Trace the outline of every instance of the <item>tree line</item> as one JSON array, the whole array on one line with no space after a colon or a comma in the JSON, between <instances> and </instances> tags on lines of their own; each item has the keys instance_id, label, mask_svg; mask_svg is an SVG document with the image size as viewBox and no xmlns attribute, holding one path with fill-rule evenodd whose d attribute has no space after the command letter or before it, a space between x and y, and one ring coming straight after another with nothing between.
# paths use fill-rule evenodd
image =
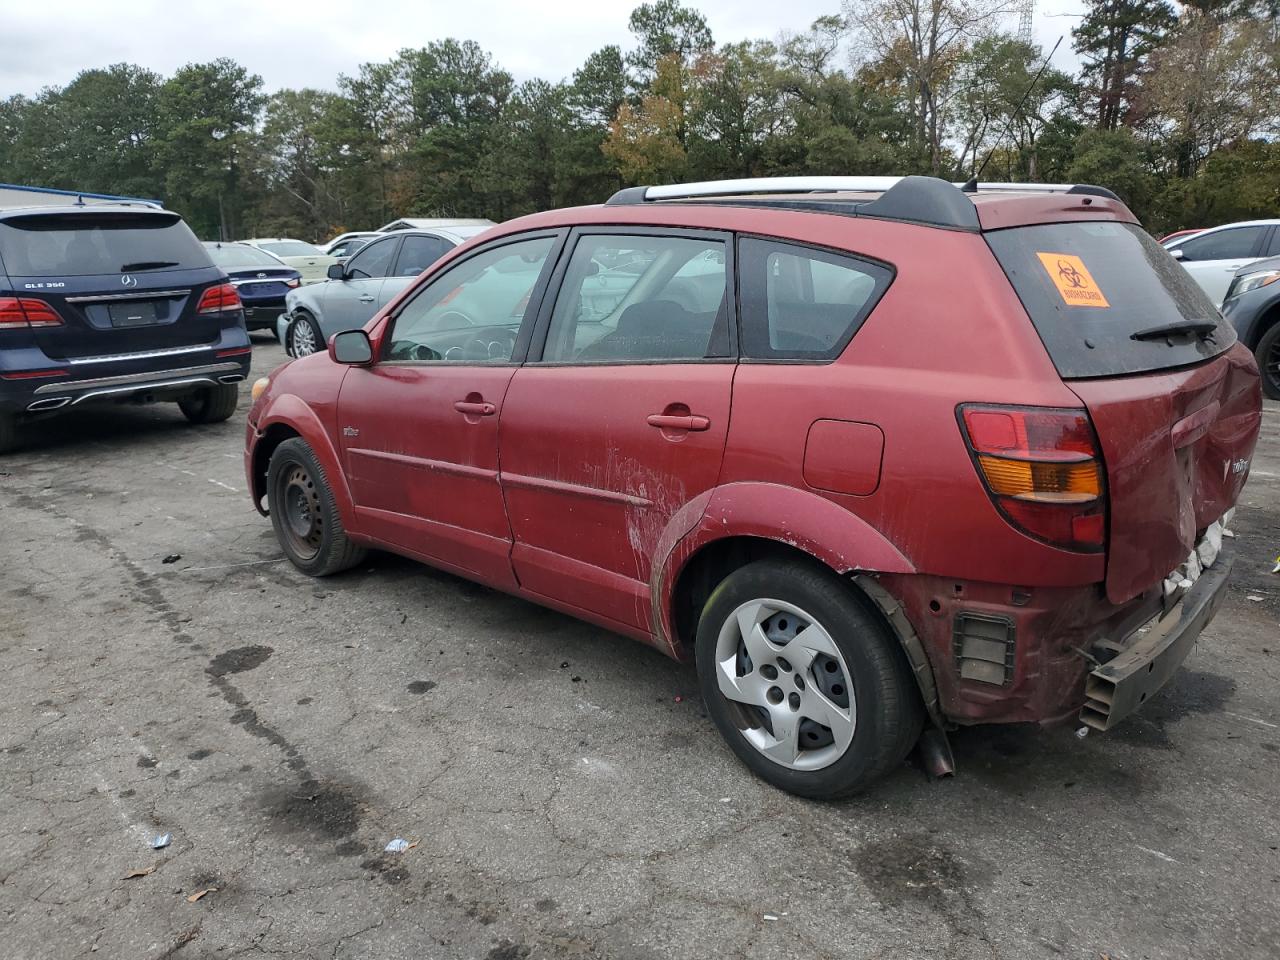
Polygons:
<instances>
[{"instance_id":1,"label":"tree line","mask_svg":"<svg viewBox=\"0 0 1280 960\"><path fill-rule=\"evenodd\" d=\"M929 174L962 181L985 163L982 179L1089 182L1115 189L1154 232L1280 214L1280 0L1090 0L1068 39L1083 64L1075 76L1046 65L1046 51L1000 31L1009 0L851 0L798 34L717 44L702 14L676 0L652 0L630 13L631 46L594 51L568 79L516 81L476 42L441 38L338 77L334 90L284 89L268 94L261 78L230 59L187 65L167 78L133 63L83 70L68 85L0 100L0 181L162 198L205 238L283 235L321 240L343 230L373 228L399 216L480 216L500 220L547 208L600 201L629 184L787 174Z\"/></svg>"}]
</instances>

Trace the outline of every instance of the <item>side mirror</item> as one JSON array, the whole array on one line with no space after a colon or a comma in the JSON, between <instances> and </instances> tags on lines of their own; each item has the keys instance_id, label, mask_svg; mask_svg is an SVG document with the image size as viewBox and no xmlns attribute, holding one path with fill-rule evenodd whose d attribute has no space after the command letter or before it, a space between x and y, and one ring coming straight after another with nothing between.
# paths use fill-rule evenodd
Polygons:
<instances>
[{"instance_id":1,"label":"side mirror","mask_svg":"<svg viewBox=\"0 0 1280 960\"><path fill-rule=\"evenodd\" d=\"M345 267L343 263L333 263L327 269L327 277L331 280L341 280L345 279Z\"/></svg>"},{"instance_id":2,"label":"side mirror","mask_svg":"<svg viewBox=\"0 0 1280 960\"><path fill-rule=\"evenodd\" d=\"M1176 260L1182 261L1185 260L1185 256L1184 252L1180 249L1174 249L1169 251L1170 255Z\"/></svg>"},{"instance_id":3,"label":"side mirror","mask_svg":"<svg viewBox=\"0 0 1280 960\"><path fill-rule=\"evenodd\" d=\"M335 363L349 365L366 365L371 363L373 354L371 342L364 329L339 332L329 340L328 349L330 357Z\"/></svg>"}]
</instances>

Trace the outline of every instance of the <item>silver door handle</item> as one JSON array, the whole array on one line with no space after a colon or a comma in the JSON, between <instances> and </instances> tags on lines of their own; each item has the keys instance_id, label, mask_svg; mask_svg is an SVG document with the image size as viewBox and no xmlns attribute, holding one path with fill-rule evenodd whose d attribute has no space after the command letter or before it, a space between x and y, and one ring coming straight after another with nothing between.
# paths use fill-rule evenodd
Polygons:
<instances>
[{"instance_id":1,"label":"silver door handle","mask_svg":"<svg viewBox=\"0 0 1280 960\"><path fill-rule=\"evenodd\" d=\"M375 298L372 296L367 295L359 297L359 302L367 303L374 302Z\"/></svg>"}]
</instances>

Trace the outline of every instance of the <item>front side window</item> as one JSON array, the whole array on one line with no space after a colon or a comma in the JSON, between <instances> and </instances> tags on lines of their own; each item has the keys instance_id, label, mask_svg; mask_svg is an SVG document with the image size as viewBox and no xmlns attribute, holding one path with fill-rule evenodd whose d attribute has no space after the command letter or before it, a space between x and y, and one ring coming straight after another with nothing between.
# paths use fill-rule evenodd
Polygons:
<instances>
[{"instance_id":1,"label":"front side window","mask_svg":"<svg viewBox=\"0 0 1280 960\"><path fill-rule=\"evenodd\" d=\"M722 240L648 236L587 236L580 238L570 260L552 316L543 362L572 362L690 360L727 355L727 284L726 245Z\"/></svg>"},{"instance_id":2,"label":"front side window","mask_svg":"<svg viewBox=\"0 0 1280 960\"><path fill-rule=\"evenodd\" d=\"M429 266L452 249L453 245L441 237L421 235L413 235L404 237L395 274L402 277L413 277L419 275Z\"/></svg>"},{"instance_id":3,"label":"front side window","mask_svg":"<svg viewBox=\"0 0 1280 960\"><path fill-rule=\"evenodd\" d=\"M387 239L369 245L352 257L348 263L346 271L350 279L368 279L385 277L389 271L397 243L397 239Z\"/></svg>"},{"instance_id":4,"label":"front side window","mask_svg":"<svg viewBox=\"0 0 1280 960\"><path fill-rule=\"evenodd\" d=\"M740 243L741 311L743 356L758 359L829 360L839 355L889 284L892 274L886 267L849 256L803 246L745 237Z\"/></svg>"},{"instance_id":5,"label":"front side window","mask_svg":"<svg viewBox=\"0 0 1280 960\"><path fill-rule=\"evenodd\" d=\"M1260 226L1223 230L1206 236L1194 237L1188 240L1179 247L1182 253L1182 259L1186 262L1246 258L1252 256L1265 228Z\"/></svg>"},{"instance_id":6,"label":"front side window","mask_svg":"<svg viewBox=\"0 0 1280 960\"><path fill-rule=\"evenodd\" d=\"M474 364L510 361L525 312L556 240L551 236L507 244L486 250L446 269L407 303L394 320L385 357L389 361L445 361Z\"/></svg>"}]
</instances>

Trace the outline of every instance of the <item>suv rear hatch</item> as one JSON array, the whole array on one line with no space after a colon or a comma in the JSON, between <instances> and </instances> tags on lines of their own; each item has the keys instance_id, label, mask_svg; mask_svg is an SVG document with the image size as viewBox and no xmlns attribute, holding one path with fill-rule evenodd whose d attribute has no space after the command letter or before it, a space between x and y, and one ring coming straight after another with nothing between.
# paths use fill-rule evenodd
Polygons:
<instances>
[{"instance_id":1,"label":"suv rear hatch","mask_svg":"<svg viewBox=\"0 0 1280 960\"><path fill-rule=\"evenodd\" d=\"M1099 438L1107 473L1109 504L1106 591L1112 603L1124 603L1159 583L1190 556L1200 534L1235 504L1247 476L1261 421L1260 381L1251 353L1236 343L1236 334L1182 267L1138 226L1111 220L1016 227L986 233L987 241L1023 303L1060 375L1088 410Z\"/></svg>"},{"instance_id":2,"label":"suv rear hatch","mask_svg":"<svg viewBox=\"0 0 1280 960\"><path fill-rule=\"evenodd\" d=\"M53 360L116 355L213 343L220 336L220 317L197 310L204 290L221 282L221 272L178 215L162 210L28 212L0 220L0 260L20 296L44 300L59 314L63 323L31 329L33 341Z\"/></svg>"}]
</instances>

